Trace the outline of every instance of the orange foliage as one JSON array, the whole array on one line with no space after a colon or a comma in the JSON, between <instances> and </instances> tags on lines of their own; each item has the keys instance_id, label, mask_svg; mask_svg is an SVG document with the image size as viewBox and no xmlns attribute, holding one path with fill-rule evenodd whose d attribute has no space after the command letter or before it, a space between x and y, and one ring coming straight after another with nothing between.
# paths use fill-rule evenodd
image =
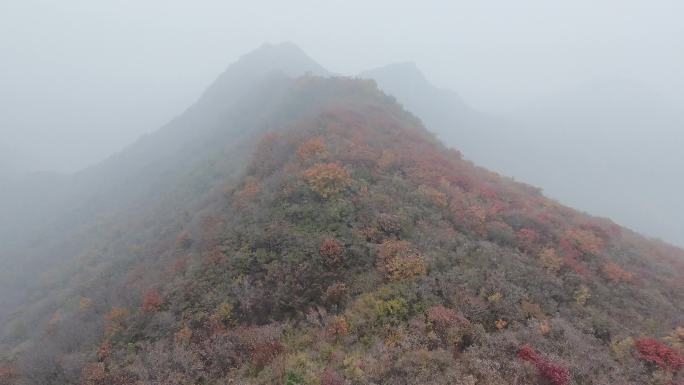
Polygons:
<instances>
[{"instance_id":1,"label":"orange foliage","mask_svg":"<svg viewBox=\"0 0 684 385\"><path fill-rule=\"evenodd\" d=\"M256 196L261 192L261 186L259 182L256 178L252 177L247 177L243 187L237 194L237 198L234 205L238 208L244 208L249 202L253 201Z\"/></svg>"},{"instance_id":2,"label":"orange foliage","mask_svg":"<svg viewBox=\"0 0 684 385\"><path fill-rule=\"evenodd\" d=\"M111 343L107 342L103 342L98 348L97 350L97 354L98 360L103 361L109 357L110 356L112 347Z\"/></svg>"},{"instance_id":3,"label":"orange foliage","mask_svg":"<svg viewBox=\"0 0 684 385\"><path fill-rule=\"evenodd\" d=\"M391 167L397 162L398 158L396 154L393 151L389 150L383 150L381 156L377 162L378 167L382 170L387 169Z\"/></svg>"},{"instance_id":4,"label":"orange foliage","mask_svg":"<svg viewBox=\"0 0 684 385\"><path fill-rule=\"evenodd\" d=\"M508 325L508 321L504 319L497 319L499 320L495 321L495 326L498 330L502 330L506 328Z\"/></svg>"},{"instance_id":5,"label":"orange foliage","mask_svg":"<svg viewBox=\"0 0 684 385\"><path fill-rule=\"evenodd\" d=\"M192 331L189 327L185 326L178 331L174 334L174 340L176 344L179 344L188 343L192 337L193 333Z\"/></svg>"},{"instance_id":6,"label":"orange foliage","mask_svg":"<svg viewBox=\"0 0 684 385\"><path fill-rule=\"evenodd\" d=\"M418 190L421 194L427 198L427 200L440 207L446 207L448 204L448 200L446 194L434 188L424 185L420 185Z\"/></svg>"},{"instance_id":7,"label":"orange foliage","mask_svg":"<svg viewBox=\"0 0 684 385\"><path fill-rule=\"evenodd\" d=\"M104 316L105 320L105 331L107 335L112 335L117 333L125 328L125 319L129 313L127 309L120 307L114 307Z\"/></svg>"},{"instance_id":8,"label":"orange foliage","mask_svg":"<svg viewBox=\"0 0 684 385\"><path fill-rule=\"evenodd\" d=\"M352 180L348 172L341 166L335 163L325 163L316 165L306 170L303 175L305 180L313 190L321 196L327 198L340 192L351 184Z\"/></svg>"},{"instance_id":9,"label":"orange foliage","mask_svg":"<svg viewBox=\"0 0 684 385\"><path fill-rule=\"evenodd\" d=\"M324 140L322 137L316 137L306 141L299 147L297 151L297 155L301 162L305 162L315 157L320 157L324 155L326 151Z\"/></svg>"},{"instance_id":10,"label":"orange foliage","mask_svg":"<svg viewBox=\"0 0 684 385\"><path fill-rule=\"evenodd\" d=\"M557 255L555 249L551 248L544 248L538 255L539 260L544 267L549 271L554 273L559 271L563 264L563 260Z\"/></svg>"},{"instance_id":11,"label":"orange foliage","mask_svg":"<svg viewBox=\"0 0 684 385\"><path fill-rule=\"evenodd\" d=\"M607 262L602 266L601 270L604 275L609 279L614 282L623 282L628 283L633 282L634 276L631 272L625 271L622 267L617 264L613 262Z\"/></svg>"},{"instance_id":12,"label":"orange foliage","mask_svg":"<svg viewBox=\"0 0 684 385\"><path fill-rule=\"evenodd\" d=\"M342 254L343 250L342 245L338 241L333 238L327 238L323 240L323 241L319 249L319 254L322 258L325 264L329 266L334 266L342 262L343 258Z\"/></svg>"},{"instance_id":13,"label":"orange foliage","mask_svg":"<svg viewBox=\"0 0 684 385\"><path fill-rule=\"evenodd\" d=\"M580 229L570 229L565 232L565 237L570 240L575 247L581 252L586 255L597 255L603 250L603 241L592 232Z\"/></svg>"},{"instance_id":14,"label":"orange foliage","mask_svg":"<svg viewBox=\"0 0 684 385\"><path fill-rule=\"evenodd\" d=\"M441 305L435 305L428 309L426 313L426 318L428 322L436 332L444 334L448 328L462 324L468 324L467 320L458 314L455 310L447 308Z\"/></svg>"},{"instance_id":15,"label":"orange foliage","mask_svg":"<svg viewBox=\"0 0 684 385\"><path fill-rule=\"evenodd\" d=\"M142 306L143 311L148 313L157 312L160 308L163 302L162 298L158 291L152 290L145 293L143 297Z\"/></svg>"},{"instance_id":16,"label":"orange foliage","mask_svg":"<svg viewBox=\"0 0 684 385\"><path fill-rule=\"evenodd\" d=\"M423 258L417 251L413 250L410 244L406 241L388 240L381 245L378 255L378 269L385 274L386 278L391 281L397 281L414 278L426 274L426 266Z\"/></svg>"},{"instance_id":17,"label":"orange foliage","mask_svg":"<svg viewBox=\"0 0 684 385\"><path fill-rule=\"evenodd\" d=\"M328 322L327 329L327 334L335 338L340 338L346 336L349 332L349 326L347 321L344 316L335 316Z\"/></svg>"}]
</instances>

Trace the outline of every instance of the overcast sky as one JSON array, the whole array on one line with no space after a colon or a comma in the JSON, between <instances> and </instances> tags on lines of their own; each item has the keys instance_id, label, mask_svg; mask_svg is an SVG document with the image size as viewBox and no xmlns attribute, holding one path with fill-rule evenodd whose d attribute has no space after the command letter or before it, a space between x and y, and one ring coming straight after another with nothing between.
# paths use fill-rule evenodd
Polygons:
<instances>
[{"instance_id":1,"label":"overcast sky","mask_svg":"<svg viewBox=\"0 0 684 385\"><path fill-rule=\"evenodd\" d=\"M328 69L345 75L397 61L415 61L434 83L458 91L470 105L489 112L506 111L578 83L605 78L620 78L641 83L677 103L684 101L684 0L575 0L561 1L539 0L403 1L329 1L109 0L1 0L0 11L0 163L10 158L26 169L72 171L91 164L129 143L144 132L156 129L194 101L202 91L229 63L265 42L293 41Z\"/></svg>"}]
</instances>

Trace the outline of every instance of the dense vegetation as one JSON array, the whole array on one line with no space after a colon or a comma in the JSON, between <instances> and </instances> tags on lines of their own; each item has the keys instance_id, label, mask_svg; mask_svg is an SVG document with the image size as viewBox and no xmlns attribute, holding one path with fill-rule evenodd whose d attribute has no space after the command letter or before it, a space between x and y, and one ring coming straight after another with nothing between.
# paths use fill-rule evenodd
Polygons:
<instances>
[{"instance_id":1,"label":"dense vegetation","mask_svg":"<svg viewBox=\"0 0 684 385\"><path fill-rule=\"evenodd\" d=\"M283 97L293 112L261 137L239 178L212 171L187 181L213 179L201 193L192 189L194 207L169 208L174 221L144 218L132 228L146 229L145 236L103 233L96 247L84 251L69 279L54 285L62 294L38 330L22 331L20 316L5 340L15 347L0 368L0 384L310 384L331 385L354 384L675 384L684 381L684 251L641 237L606 220L579 213L544 197L538 190L477 167L441 144L415 119L369 81L306 76L292 82Z\"/></svg>"}]
</instances>

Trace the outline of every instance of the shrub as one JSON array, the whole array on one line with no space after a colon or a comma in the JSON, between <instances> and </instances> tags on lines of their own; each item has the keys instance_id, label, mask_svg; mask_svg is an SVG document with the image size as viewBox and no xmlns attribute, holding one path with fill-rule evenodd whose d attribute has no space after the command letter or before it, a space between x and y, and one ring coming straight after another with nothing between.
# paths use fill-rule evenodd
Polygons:
<instances>
[{"instance_id":1,"label":"shrub","mask_svg":"<svg viewBox=\"0 0 684 385\"><path fill-rule=\"evenodd\" d=\"M106 379L106 375L104 363L89 363L84 366L82 370L81 377L81 384L86 385L104 385L104 380Z\"/></svg>"},{"instance_id":2,"label":"shrub","mask_svg":"<svg viewBox=\"0 0 684 385\"><path fill-rule=\"evenodd\" d=\"M630 336L620 339L615 339L611 341L609 347L614 357L618 360L622 360L628 357L634 345L634 339Z\"/></svg>"},{"instance_id":3,"label":"shrub","mask_svg":"<svg viewBox=\"0 0 684 385\"><path fill-rule=\"evenodd\" d=\"M397 281L414 278L426 274L426 267L423 257L416 251L412 248L410 243L405 241L391 240L387 240L381 244L378 254L378 269L385 274L386 278L391 281Z\"/></svg>"},{"instance_id":4,"label":"shrub","mask_svg":"<svg viewBox=\"0 0 684 385\"><path fill-rule=\"evenodd\" d=\"M320 385L344 385L344 379L335 371L329 368L324 370L320 377Z\"/></svg>"},{"instance_id":5,"label":"shrub","mask_svg":"<svg viewBox=\"0 0 684 385\"><path fill-rule=\"evenodd\" d=\"M565 237L571 241L583 254L592 255L596 255L600 253L603 248L603 241L592 232L590 231L579 229L570 229L565 232Z\"/></svg>"},{"instance_id":6,"label":"shrub","mask_svg":"<svg viewBox=\"0 0 684 385\"><path fill-rule=\"evenodd\" d=\"M129 313L127 309L120 307L113 307L105 316L105 331L107 335L113 335L123 330L126 326L125 319Z\"/></svg>"},{"instance_id":7,"label":"shrub","mask_svg":"<svg viewBox=\"0 0 684 385\"><path fill-rule=\"evenodd\" d=\"M439 207L447 207L448 201L446 194L434 188L424 185L420 185L418 189L422 196L424 196L426 200Z\"/></svg>"},{"instance_id":8,"label":"shrub","mask_svg":"<svg viewBox=\"0 0 684 385\"><path fill-rule=\"evenodd\" d=\"M441 305L436 305L429 308L426 313L427 322L431 324L434 330L438 333L444 334L447 329L462 323L467 323L467 320L459 315L455 310L447 308Z\"/></svg>"},{"instance_id":9,"label":"shrub","mask_svg":"<svg viewBox=\"0 0 684 385\"><path fill-rule=\"evenodd\" d=\"M588 287L584 285L582 285L575 293L574 297L577 304L581 306L584 306L591 297L591 295L590 291Z\"/></svg>"},{"instance_id":10,"label":"shrub","mask_svg":"<svg viewBox=\"0 0 684 385\"><path fill-rule=\"evenodd\" d=\"M297 151L297 155L301 162L305 162L315 157L321 156L325 154L326 149L323 137L316 137L306 141L299 147Z\"/></svg>"},{"instance_id":11,"label":"shrub","mask_svg":"<svg viewBox=\"0 0 684 385\"><path fill-rule=\"evenodd\" d=\"M513 229L507 224L503 222L497 221L489 222L486 225L487 236L489 240L504 245L513 245L516 239L516 235Z\"/></svg>"},{"instance_id":12,"label":"shrub","mask_svg":"<svg viewBox=\"0 0 684 385\"><path fill-rule=\"evenodd\" d=\"M395 299L384 301L385 300L380 300L375 304L376 318L381 324L389 323L394 324L405 321L408 316L408 306L406 301L402 298L395 298Z\"/></svg>"},{"instance_id":13,"label":"shrub","mask_svg":"<svg viewBox=\"0 0 684 385\"><path fill-rule=\"evenodd\" d=\"M536 249L536 244L539 238L539 236L536 230L528 228L524 228L519 230L516 235L518 247L524 251L530 251Z\"/></svg>"},{"instance_id":14,"label":"shrub","mask_svg":"<svg viewBox=\"0 0 684 385\"><path fill-rule=\"evenodd\" d=\"M335 338L340 338L346 336L349 332L349 326L347 321L344 316L334 316L328 321L327 330L327 334Z\"/></svg>"},{"instance_id":15,"label":"shrub","mask_svg":"<svg viewBox=\"0 0 684 385\"><path fill-rule=\"evenodd\" d=\"M343 248L341 244L336 240L332 238L325 238L321 244L319 250L319 254L322 258L324 263L329 266L334 266L340 264L342 261L342 256Z\"/></svg>"},{"instance_id":16,"label":"shrub","mask_svg":"<svg viewBox=\"0 0 684 385\"><path fill-rule=\"evenodd\" d=\"M542 377L547 381L554 385L563 385L568 384L571 378L570 371L565 367L557 363L550 362L540 355L529 345L525 345L518 351L517 356L522 360L532 363L537 369L541 377Z\"/></svg>"},{"instance_id":17,"label":"shrub","mask_svg":"<svg viewBox=\"0 0 684 385\"><path fill-rule=\"evenodd\" d=\"M672 345L672 347L681 351L684 352L684 327L678 327L670 333L665 339L667 341Z\"/></svg>"},{"instance_id":18,"label":"shrub","mask_svg":"<svg viewBox=\"0 0 684 385\"><path fill-rule=\"evenodd\" d=\"M620 282L629 283L634 280L634 276L631 272L625 271L622 267L617 264L613 262L607 262L602 266L601 270L604 275L610 280L614 282Z\"/></svg>"},{"instance_id":19,"label":"shrub","mask_svg":"<svg viewBox=\"0 0 684 385\"><path fill-rule=\"evenodd\" d=\"M415 254L404 256L405 257L396 257L388 261L384 268L387 278L391 281L397 281L406 280L425 275L427 271L424 260L421 255Z\"/></svg>"},{"instance_id":20,"label":"shrub","mask_svg":"<svg viewBox=\"0 0 684 385\"><path fill-rule=\"evenodd\" d=\"M303 175L305 181L309 184L310 188L322 197L327 198L340 192L351 184L351 178L349 173L341 166L335 163L325 163L316 165L306 170Z\"/></svg>"},{"instance_id":21,"label":"shrub","mask_svg":"<svg viewBox=\"0 0 684 385\"><path fill-rule=\"evenodd\" d=\"M340 306L345 302L347 295L348 290L345 284L341 282L336 282L328 287L325 292L323 296L323 300L326 305L333 306Z\"/></svg>"},{"instance_id":22,"label":"shrub","mask_svg":"<svg viewBox=\"0 0 684 385\"><path fill-rule=\"evenodd\" d=\"M656 365L662 369L672 372L678 371L684 364L684 358L676 351L662 343L654 339L648 338L644 338L636 341L635 346L640 355L640 359L646 362Z\"/></svg>"},{"instance_id":23,"label":"shrub","mask_svg":"<svg viewBox=\"0 0 684 385\"><path fill-rule=\"evenodd\" d=\"M539 305L526 300L522 300L520 305L522 310L527 314L539 320L543 320L547 319L547 315L543 311Z\"/></svg>"},{"instance_id":24,"label":"shrub","mask_svg":"<svg viewBox=\"0 0 684 385\"><path fill-rule=\"evenodd\" d=\"M544 267L549 271L555 273L559 271L562 265L562 259L558 256L553 248L544 248L538 255L539 260Z\"/></svg>"},{"instance_id":25,"label":"shrub","mask_svg":"<svg viewBox=\"0 0 684 385\"><path fill-rule=\"evenodd\" d=\"M381 230L387 234L398 234L401 230L401 224L399 220L396 216L384 213L378 216L377 221L378 225Z\"/></svg>"},{"instance_id":26,"label":"shrub","mask_svg":"<svg viewBox=\"0 0 684 385\"><path fill-rule=\"evenodd\" d=\"M143 298L142 307L143 311L147 313L157 312L160 308L163 302L162 298L158 291L152 290L144 294Z\"/></svg>"},{"instance_id":27,"label":"shrub","mask_svg":"<svg viewBox=\"0 0 684 385\"><path fill-rule=\"evenodd\" d=\"M301 385L305 384L305 381L304 376L298 373L294 372L288 372L286 378L286 380L285 385Z\"/></svg>"}]
</instances>

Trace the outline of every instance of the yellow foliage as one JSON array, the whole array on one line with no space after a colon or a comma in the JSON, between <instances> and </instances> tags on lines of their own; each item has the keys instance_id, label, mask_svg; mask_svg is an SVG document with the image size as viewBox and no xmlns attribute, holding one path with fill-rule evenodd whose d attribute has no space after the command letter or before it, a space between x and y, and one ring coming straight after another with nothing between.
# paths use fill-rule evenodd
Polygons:
<instances>
[{"instance_id":1,"label":"yellow foliage","mask_svg":"<svg viewBox=\"0 0 684 385\"><path fill-rule=\"evenodd\" d=\"M215 314L218 320L224 323L224 324L230 322L232 317L233 308L234 308L232 304L226 303L221 303L217 308Z\"/></svg>"},{"instance_id":2,"label":"yellow foliage","mask_svg":"<svg viewBox=\"0 0 684 385\"><path fill-rule=\"evenodd\" d=\"M379 168L382 169L386 169L390 167L397 161L397 157L393 151L389 150L383 150L382 154L380 158L377 163Z\"/></svg>"},{"instance_id":3,"label":"yellow foliage","mask_svg":"<svg viewBox=\"0 0 684 385\"><path fill-rule=\"evenodd\" d=\"M549 271L555 273L559 271L562 265L562 260L556 253L555 249L551 248L545 248L540 252L538 256L539 260L544 267Z\"/></svg>"},{"instance_id":4,"label":"yellow foliage","mask_svg":"<svg viewBox=\"0 0 684 385\"><path fill-rule=\"evenodd\" d=\"M508 321L503 319L497 319L499 320L495 321L495 327L499 330L505 329L507 327L508 323Z\"/></svg>"},{"instance_id":5,"label":"yellow foliage","mask_svg":"<svg viewBox=\"0 0 684 385\"><path fill-rule=\"evenodd\" d=\"M488 296L488 301L491 303L498 303L503 297L503 296L500 292L496 292Z\"/></svg>"},{"instance_id":6,"label":"yellow foliage","mask_svg":"<svg viewBox=\"0 0 684 385\"><path fill-rule=\"evenodd\" d=\"M415 278L426 274L426 267L424 259L417 251L413 249L410 243L405 241L387 240L382 244L378 253L378 267L380 271L384 273L387 279L391 281L397 281Z\"/></svg>"},{"instance_id":7,"label":"yellow foliage","mask_svg":"<svg viewBox=\"0 0 684 385\"><path fill-rule=\"evenodd\" d=\"M546 314L542 311L541 307L537 304L532 303L524 299L521 303L521 308L524 312L533 317L539 320L543 320L547 319Z\"/></svg>"},{"instance_id":8,"label":"yellow foliage","mask_svg":"<svg viewBox=\"0 0 684 385\"><path fill-rule=\"evenodd\" d=\"M418 191L428 200L434 204L440 207L447 207L448 203L447 195L440 191L431 187L424 185L419 185Z\"/></svg>"},{"instance_id":9,"label":"yellow foliage","mask_svg":"<svg viewBox=\"0 0 684 385\"><path fill-rule=\"evenodd\" d=\"M684 352L684 327L678 327L670 333L665 339L672 347L681 351Z\"/></svg>"},{"instance_id":10,"label":"yellow foliage","mask_svg":"<svg viewBox=\"0 0 684 385\"><path fill-rule=\"evenodd\" d=\"M634 344L633 338L628 336L628 337L621 339L616 339L612 340L609 346L611 351L617 360L621 360L627 357L630 353Z\"/></svg>"},{"instance_id":11,"label":"yellow foliage","mask_svg":"<svg viewBox=\"0 0 684 385\"><path fill-rule=\"evenodd\" d=\"M577 304L581 306L584 306L591 297L591 295L590 291L588 287L584 285L582 285L575 293L574 297Z\"/></svg>"},{"instance_id":12,"label":"yellow foliage","mask_svg":"<svg viewBox=\"0 0 684 385\"><path fill-rule=\"evenodd\" d=\"M120 307L113 307L105 316L105 330L107 335L112 335L117 333L125 328L125 319L129 313L127 309Z\"/></svg>"},{"instance_id":13,"label":"yellow foliage","mask_svg":"<svg viewBox=\"0 0 684 385\"><path fill-rule=\"evenodd\" d=\"M324 198L327 198L342 191L350 185L352 180L348 172L341 166L335 163L325 163L316 165L306 170L303 175L305 180L314 191Z\"/></svg>"},{"instance_id":14,"label":"yellow foliage","mask_svg":"<svg viewBox=\"0 0 684 385\"><path fill-rule=\"evenodd\" d=\"M422 256L416 254L412 255L392 258L385 266L387 278L391 281L398 281L415 278L426 274L426 267Z\"/></svg>"},{"instance_id":15,"label":"yellow foliage","mask_svg":"<svg viewBox=\"0 0 684 385\"><path fill-rule=\"evenodd\" d=\"M326 149L324 141L322 137L316 137L306 141L299 147L297 151L297 155L301 162L305 162L313 158L322 156L326 153Z\"/></svg>"},{"instance_id":16,"label":"yellow foliage","mask_svg":"<svg viewBox=\"0 0 684 385\"><path fill-rule=\"evenodd\" d=\"M544 335L548 334L551 330L551 325L549 321L547 320L545 320L541 322L539 326L539 330L542 335Z\"/></svg>"},{"instance_id":17,"label":"yellow foliage","mask_svg":"<svg viewBox=\"0 0 684 385\"><path fill-rule=\"evenodd\" d=\"M328 335L336 338L340 338L348 335L349 331L349 325L345 316L335 316L328 321L327 330Z\"/></svg>"}]
</instances>

